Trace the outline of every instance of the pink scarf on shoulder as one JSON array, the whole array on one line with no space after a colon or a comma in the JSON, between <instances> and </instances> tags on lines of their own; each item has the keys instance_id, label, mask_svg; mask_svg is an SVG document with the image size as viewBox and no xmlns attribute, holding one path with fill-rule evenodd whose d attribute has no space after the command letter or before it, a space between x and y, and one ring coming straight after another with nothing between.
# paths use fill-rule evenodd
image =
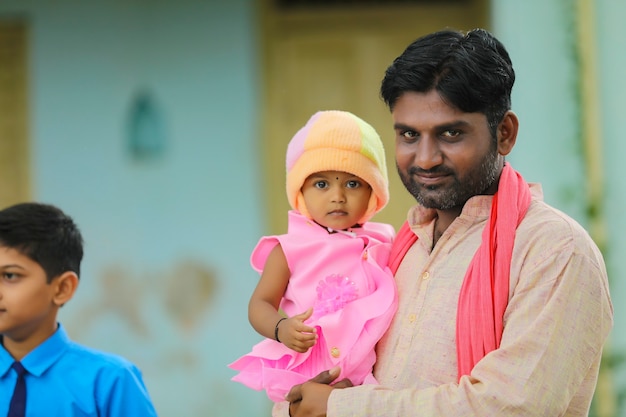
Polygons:
<instances>
[{"instance_id":1,"label":"pink scarf on shoulder","mask_svg":"<svg viewBox=\"0 0 626 417\"><path fill-rule=\"evenodd\" d=\"M456 331L458 374L459 379L464 375L469 375L475 364L490 352L499 347L503 331L503 317L508 303L510 266L516 230L525 215L531 200L530 188L521 175L514 170L509 163L505 163L499 182L498 190L494 196L489 218L482 235L482 242L471 262L464 278L458 301ZM389 267L395 274L405 254L418 238L411 230L409 225L406 221L400 229L394 241L389 261Z\"/></svg>"}]
</instances>

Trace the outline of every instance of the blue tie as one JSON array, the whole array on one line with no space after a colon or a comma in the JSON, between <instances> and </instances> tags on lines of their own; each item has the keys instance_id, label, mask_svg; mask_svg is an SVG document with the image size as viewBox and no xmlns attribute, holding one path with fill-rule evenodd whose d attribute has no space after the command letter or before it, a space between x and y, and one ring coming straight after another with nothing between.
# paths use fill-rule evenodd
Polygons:
<instances>
[{"instance_id":1,"label":"blue tie","mask_svg":"<svg viewBox=\"0 0 626 417\"><path fill-rule=\"evenodd\" d=\"M18 375L17 380L12 398L10 404L8 415L7 417L25 417L26 399L26 390L25 377L26 371L20 362L17 361L13 363L12 367Z\"/></svg>"}]
</instances>

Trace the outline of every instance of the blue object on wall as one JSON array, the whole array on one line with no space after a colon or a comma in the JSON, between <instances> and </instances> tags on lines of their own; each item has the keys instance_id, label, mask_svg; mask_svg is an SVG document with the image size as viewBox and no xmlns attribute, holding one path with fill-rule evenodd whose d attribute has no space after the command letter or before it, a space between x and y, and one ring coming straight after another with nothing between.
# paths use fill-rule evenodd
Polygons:
<instances>
[{"instance_id":1,"label":"blue object on wall","mask_svg":"<svg viewBox=\"0 0 626 417\"><path fill-rule=\"evenodd\" d=\"M160 156L164 153L166 146L166 142L165 123L161 112L157 106L153 97L148 91L140 91L134 98L130 109L128 129L128 143L130 152L134 159L142 160L155 158Z\"/></svg>"}]
</instances>

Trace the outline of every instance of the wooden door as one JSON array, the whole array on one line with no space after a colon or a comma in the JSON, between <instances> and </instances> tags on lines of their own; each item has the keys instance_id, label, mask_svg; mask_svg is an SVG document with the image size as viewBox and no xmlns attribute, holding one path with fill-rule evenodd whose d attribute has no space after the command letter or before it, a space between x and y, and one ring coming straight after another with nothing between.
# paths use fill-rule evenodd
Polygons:
<instances>
[{"instance_id":1,"label":"wooden door","mask_svg":"<svg viewBox=\"0 0 626 417\"><path fill-rule=\"evenodd\" d=\"M30 198L30 167L27 125L28 104L27 89L27 28L24 21L17 19L4 19L0 15L0 208L19 202L24 201Z\"/></svg>"},{"instance_id":2,"label":"wooden door","mask_svg":"<svg viewBox=\"0 0 626 417\"><path fill-rule=\"evenodd\" d=\"M285 152L289 140L315 111L336 109L351 111L373 125L381 136L385 145L390 182L390 204L372 220L391 223L398 228L405 219L408 208L415 203L398 178L394 160L394 139L390 114L379 96L380 83L386 68L413 40L424 34L447 27L464 30L486 26L488 21L487 0L391 1L306 1L264 0L261 7L263 40L262 136L259 143L263 157L265 177L263 185L267 200L268 233L282 233L286 231L286 212L289 208L285 193Z\"/></svg>"}]
</instances>

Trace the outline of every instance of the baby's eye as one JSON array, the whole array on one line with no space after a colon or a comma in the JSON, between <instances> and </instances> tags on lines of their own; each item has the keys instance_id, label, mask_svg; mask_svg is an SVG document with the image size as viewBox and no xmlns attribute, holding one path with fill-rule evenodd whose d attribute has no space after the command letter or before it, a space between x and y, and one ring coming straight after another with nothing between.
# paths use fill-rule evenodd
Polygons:
<instances>
[{"instance_id":1,"label":"baby's eye","mask_svg":"<svg viewBox=\"0 0 626 417\"><path fill-rule=\"evenodd\" d=\"M320 181L316 181L314 184L314 187L320 189L324 189L328 187L328 185L327 181L321 180Z\"/></svg>"},{"instance_id":2,"label":"baby's eye","mask_svg":"<svg viewBox=\"0 0 626 417\"><path fill-rule=\"evenodd\" d=\"M347 188L351 188L351 189L360 187L361 185L360 181L356 180L351 180L346 183Z\"/></svg>"}]
</instances>

